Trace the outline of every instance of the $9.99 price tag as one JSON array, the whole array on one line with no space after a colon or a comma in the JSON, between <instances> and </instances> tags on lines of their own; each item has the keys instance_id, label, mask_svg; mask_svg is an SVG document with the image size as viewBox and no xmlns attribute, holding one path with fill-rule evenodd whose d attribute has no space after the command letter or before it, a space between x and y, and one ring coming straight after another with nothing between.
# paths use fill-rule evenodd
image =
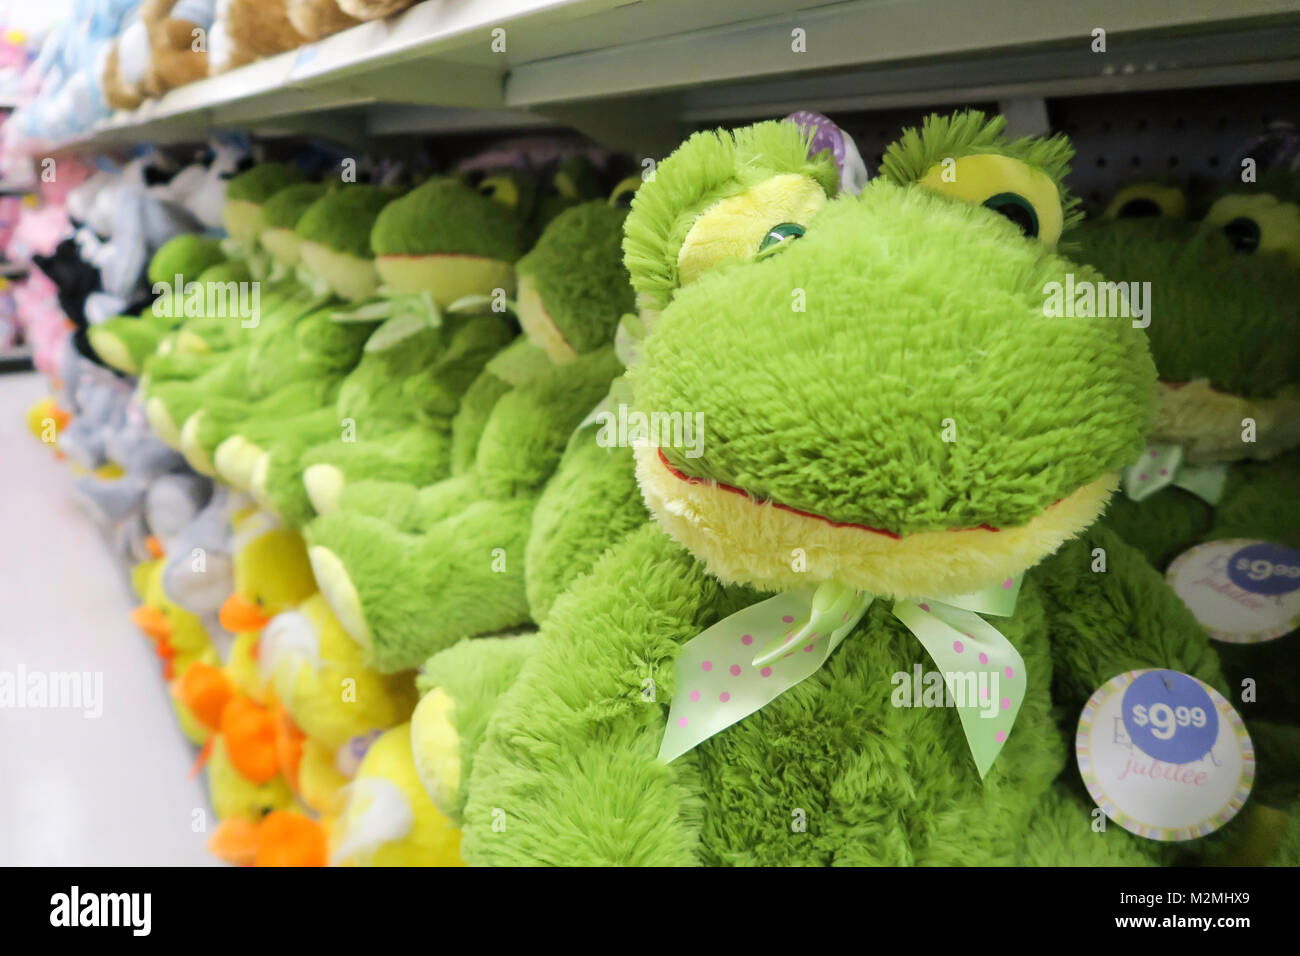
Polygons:
<instances>
[{"instance_id":1,"label":"$9.99 price tag","mask_svg":"<svg viewBox=\"0 0 1300 956\"><path fill-rule=\"evenodd\" d=\"M1254 776L1254 748L1238 713L1215 689L1188 675L1170 670L1139 670L1117 675L1096 691L1082 710L1076 737L1076 757L1089 793L1110 819L1137 835L1164 841L1188 840L1213 832L1237 814L1249 794Z\"/></svg>"}]
</instances>

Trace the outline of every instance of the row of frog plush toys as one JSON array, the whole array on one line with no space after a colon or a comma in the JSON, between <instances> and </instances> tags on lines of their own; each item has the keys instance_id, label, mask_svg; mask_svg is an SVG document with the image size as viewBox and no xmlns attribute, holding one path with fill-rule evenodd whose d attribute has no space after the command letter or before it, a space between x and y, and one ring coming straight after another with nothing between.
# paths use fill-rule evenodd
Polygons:
<instances>
[{"instance_id":1,"label":"row of frog plush toys","mask_svg":"<svg viewBox=\"0 0 1300 956\"><path fill-rule=\"evenodd\" d=\"M167 664L182 725L202 744L219 825L211 846L237 862L536 865L965 864L1077 865L1297 861L1300 843L1295 713L1246 710L1259 773L1246 808L1210 836L1171 844L1099 827L1067 746L1089 694L1119 674L1146 667L1183 671L1235 701L1237 672L1260 678L1261 700L1290 692L1259 658L1229 660L1161 575L1176 549L1222 535L1295 539L1294 426L1296 270L1283 237L1298 208L1279 192L1227 196L1199 223L1117 212L1085 227L1064 182L1072 151L1064 137L1007 139L1003 119L967 111L904 131L872 180L844 131L816 113L692 136L648 176L594 197L581 169L560 168L546 198L515 175L431 179L411 189L306 182L290 168L263 163L229 182L224 243L178 238L154 256L151 273L175 286L162 307L95 326L89 339L105 362L134 377L152 433L218 488L195 535L182 531L138 577L148 607L138 615ZM1021 702L980 758L953 710L894 707L891 677L922 663L923 595L963 595L1020 581L1000 628L1017 661L1005 671ZM1092 270L1152 282L1162 311L1150 326L1043 314L1046 285ZM1151 447L1171 445L1228 475L1208 511L1173 484L1148 495L1132 475ZM695 657L700 640L730 629L754 665ZM783 693L762 691L761 680L820 648L820 661ZM1244 450L1223 425L1245 407L1260 421L1260 441ZM704 692L728 705L728 674L759 704L694 711ZM205 640L202 615L214 611L233 642ZM1295 639L1282 638L1269 661L1294 667ZM816 839L789 822L800 807Z\"/></svg>"},{"instance_id":2,"label":"row of frog plush toys","mask_svg":"<svg viewBox=\"0 0 1300 956\"><path fill-rule=\"evenodd\" d=\"M49 33L21 82L24 104L17 113L15 127L33 151L83 132L115 110L134 109L145 101L206 76L219 74L262 58L289 51L352 26L393 15L411 5L415 0L75 0L70 17Z\"/></svg>"}]
</instances>

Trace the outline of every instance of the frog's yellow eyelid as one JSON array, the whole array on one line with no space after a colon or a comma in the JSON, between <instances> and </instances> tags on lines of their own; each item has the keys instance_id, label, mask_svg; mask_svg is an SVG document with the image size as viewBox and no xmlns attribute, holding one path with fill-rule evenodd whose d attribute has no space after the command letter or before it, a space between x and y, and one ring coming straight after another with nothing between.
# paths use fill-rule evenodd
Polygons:
<instances>
[{"instance_id":1,"label":"frog's yellow eyelid","mask_svg":"<svg viewBox=\"0 0 1300 956\"><path fill-rule=\"evenodd\" d=\"M1221 197L1213 204L1202 222L1202 229L1222 230L1235 249L1244 252L1278 253L1286 256L1292 265L1300 267L1300 206L1281 200L1269 193L1252 194L1232 194Z\"/></svg>"},{"instance_id":2,"label":"frog's yellow eyelid","mask_svg":"<svg viewBox=\"0 0 1300 956\"><path fill-rule=\"evenodd\" d=\"M1060 193L1052 179L1046 173L1015 158L993 153L977 153L935 164L918 182L919 186L975 204L983 204L990 199L1005 194L1010 194L1023 198L1033 210L1038 226L1038 240L1049 248L1054 248L1062 232L1064 217Z\"/></svg>"},{"instance_id":3,"label":"frog's yellow eyelid","mask_svg":"<svg viewBox=\"0 0 1300 956\"><path fill-rule=\"evenodd\" d=\"M811 177L793 173L782 173L764 180L744 191L716 202L697 217L687 233L677 256L678 286L685 286L725 262L753 259L766 234L777 224L788 223L806 225L827 201L824 189Z\"/></svg>"}]
</instances>

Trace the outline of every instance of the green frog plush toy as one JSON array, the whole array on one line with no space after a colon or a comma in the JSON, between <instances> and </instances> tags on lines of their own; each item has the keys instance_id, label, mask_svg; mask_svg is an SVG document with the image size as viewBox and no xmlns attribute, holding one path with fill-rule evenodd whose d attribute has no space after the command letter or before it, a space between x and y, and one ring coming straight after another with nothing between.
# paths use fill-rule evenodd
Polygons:
<instances>
[{"instance_id":1,"label":"green frog plush toy","mask_svg":"<svg viewBox=\"0 0 1300 956\"><path fill-rule=\"evenodd\" d=\"M354 312L334 316L345 324L384 322L367 342L366 354L335 399L315 403L289 416L278 410L247 418L217 449L217 467L230 483L252 490L259 500L295 526L315 514L302 478L304 469L317 464L340 484L346 473L429 482L445 474L449 455L448 425L465 391L488 359L508 341L509 326L501 314L469 315L444 311L469 295L505 295L514 289L513 262L518 257L520 225L508 207L448 179L431 180L387 207L374 221L370 241L376 253L376 270L384 279L379 296Z\"/></svg>"},{"instance_id":2,"label":"green frog plush toy","mask_svg":"<svg viewBox=\"0 0 1300 956\"><path fill-rule=\"evenodd\" d=\"M626 210L621 207L614 201L593 201L568 208L550 223L532 251L519 262L518 316L526 333L494 359L468 392L453 424L451 478L424 487L390 482L349 482L331 498L336 508L307 527L310 551L322 591L349 633L366 647L371 665L386 671L410 668L457 639L526 624L530 619L524 554L541 492L558 467L573 430L605 396L621 365L612 345L619 317L634 305L619 251ZM315 468L307 475L314 499L329 509Z\"/></svg>"},{"instance_id":3,"label":"green frog plush toy","mask_svg":"<svg viewBox=\"0 0 1300 956\"><path fill-rule=\"evenodd\" d=\"M337 322L338 300L367 295L376 278L368 243L358 243L339 223L363 226L374 221L382 209L397 197L392 191L369 185L346 185L330 190L314 187L318 198L306 205L309 186L293 186L267 201L262 212L268 223L261 236L286 232L284 225L270 226L269 221L283 221L304 205L291 238L279 234L272 240L274 261L286 270L297 259L294 274L315 290L314 308L290 322L275 321L273 330L256 336L242 369L243 380L233 391L211 388L202 397L202 405L188 417L180 428L180 448L193 468L205 474L215 474L214 450L245 421L253 418L286 417L331 401L344 375L355 366L374 324Z\"/></svg>"},{"instance_id":4,"label":"green frog plush toy","mask_svg":"<svg viewBox=\"0 0 1300 956\"><path fill-rule=\"evenodd\" d=\"M1103 864L1150 861L1161 847L1114 827L1095 833L1085 804L1061 781L1078 712L1060 726L1055 711L1131 667L1173 667L1223 690L1216 659L1187 612L1140 554L1094 522L1149 428L1155 372L1142 332L1128 323L1043 316L1044 287L1070 273L1100 277L1053 252L1073 209L1060 184L1071 152L1063 139L1005 141L1001 122L973 113L931 120L889 149L882 175L859 193L841 192L834 152L788 121L695 135L663 162L633 203L624 248L646 331L631 377L635 412L702 414L703 448L684 448L661 431L634 446L636 474L652 520L626 535L556 601L535 637L464 641L428 661L412 736L421 777L434 800L464 826L463 853L470 864ZM899 705L897 676L964 659L1001 681L984 721L954 708ZM1108 551L1108 571L1083 581L1095 546Z\"/></svg>"}]
</instances>

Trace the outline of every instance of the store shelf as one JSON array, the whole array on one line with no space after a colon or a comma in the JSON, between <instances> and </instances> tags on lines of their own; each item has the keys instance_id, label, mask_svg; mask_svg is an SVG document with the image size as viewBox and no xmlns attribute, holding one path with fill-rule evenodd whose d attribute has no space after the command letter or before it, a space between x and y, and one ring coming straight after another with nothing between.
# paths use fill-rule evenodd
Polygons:
<instances>
[{"instance_id":1,"label":"store shelf","mask_svg":"<svg viewBox=\"0 0 1300 956\"><path fill-rule=\"evenodd\" d=\"M1066 5L1020 0L981 5L962 0L861 0L810 4L793 13L779 0L426 0L393 19L366 23L308 46L184 87L129 113L120 113L59 149L81 149L147 140L162 142L203 138L213 127L238 126L269 132L326 132L346 139L392 132L455 132L555 122L602 134L615 146L677 132L679 124L776 112L793 107L878 108L1032 95L1061 95L1300 79L1300 0L1183 0L1176 4L1145 4L1124 0L1094 0ZM391 104L432 107L394 127ZM1107 52L1093 52L1093 30L1105 29Z\"/></svg>"}]
</instances>

